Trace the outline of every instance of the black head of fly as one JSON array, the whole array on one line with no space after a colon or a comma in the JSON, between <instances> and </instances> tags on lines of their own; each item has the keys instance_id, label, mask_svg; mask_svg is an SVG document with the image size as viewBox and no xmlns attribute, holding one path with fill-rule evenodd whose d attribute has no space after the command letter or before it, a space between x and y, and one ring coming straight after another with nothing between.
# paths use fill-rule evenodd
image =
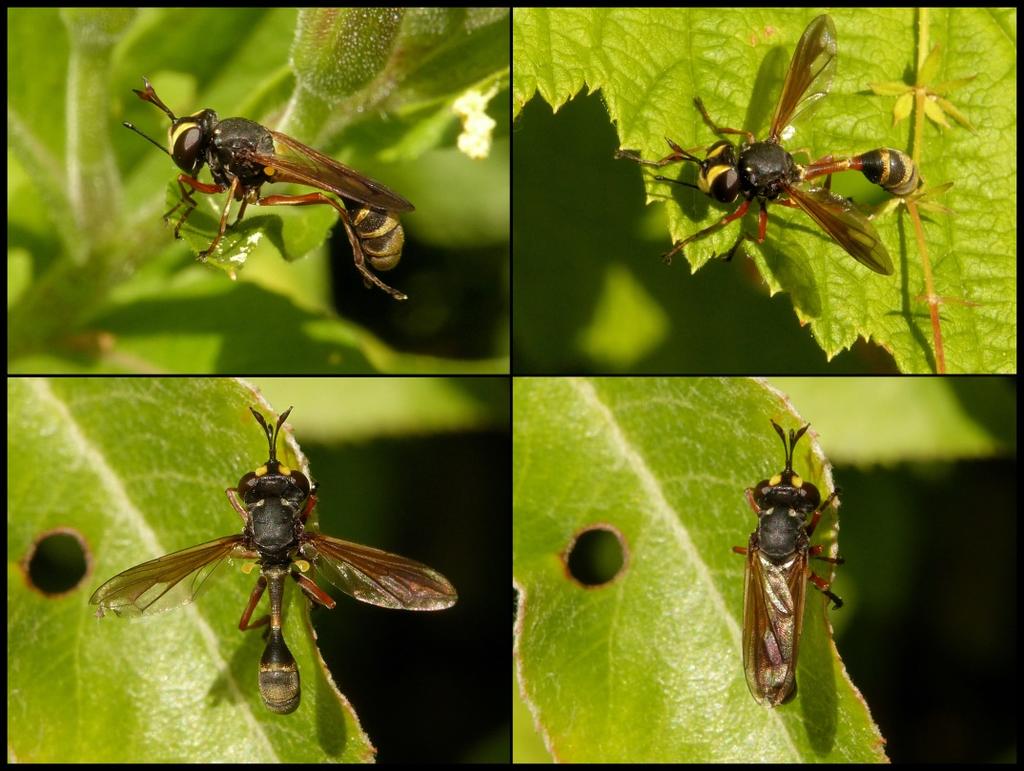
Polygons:
<instances>
[{"instance_id":1,"label":"black head of fly","mask_svg":"<svg viewBox=\"0 0 1024 771\"><path fill-rule=\"evenodd\" d=\"M268 443L268 459L262 466L246 474L240 479L237 488L243 500L248 503L269 497L278 497L285 498L297 503L304 501L310 494L310 482L303 473L280 462L276 455L276 446L281 428L291 411L291 407L282 413L272 429L262 414L250 407L252 413L265 432Z\"/></svg>"},{"instance_id":2,"label":"black head of fly","mask_svg":"<svg viewBox=\"0 0 1024 771\"><path fill-rule=\"evenodd\" d=\"M782 440L785 454L785 468L770 478L761 481L754 487L754 500L762 510L778 506L789 508L802 513L813 512L820 504L820 494L816 486L803 480L793 469L793 458L795 445L808 429L809 423L796 431L790 428L788 445L784 430L772 420L772 425Z\"/></svg>"},{"instance_id":3,"label":"black head of fly","mask_svg":"<svg viewBox=\"0 0 1024 771\"><path fill-rule=\"evenodd\" d=\"M132 89L134 93L142 100L153 104L166 114L172 122L168 130L169 151L128 121L121 124L134 131L170 156L178 167L191 176L195 177L207 161L207 153L218 119L216 112L210 109L204 109L192 115L181 118L177 118L158 96L148 80L144 78L145 90Z\"/></svg>"}]
</instances>

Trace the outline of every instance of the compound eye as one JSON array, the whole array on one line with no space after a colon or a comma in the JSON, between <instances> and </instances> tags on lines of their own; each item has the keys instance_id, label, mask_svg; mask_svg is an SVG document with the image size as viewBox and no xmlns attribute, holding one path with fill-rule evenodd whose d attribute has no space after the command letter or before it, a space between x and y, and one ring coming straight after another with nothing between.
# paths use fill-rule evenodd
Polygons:
<instances>
[{"instance_id":1,"label":"compound eye","mask_svg":"<svg viewBox=\"0 0 1024 771\"><path fill-rule=\"evenodd\" d=\"M709 189L710 194L719 202L730 203L734 201L739 195L740 180L736 168L730 166L726 167L719 167L721 170L713 179Z\"/></svg>"},{"instance_id":2,"label":"compound eye","mask_svg":"<svg viewBox=\"0 0 1024 771\"><path fill-rule=\"evenodd\" d=\"M236 488L243 497L247 491L251 489L255 483L258 475L254 472L248 472L240 479Z\"/></svg>"},{"instance_id":3,"label":"compound eye","mask_svg":"<svg viewBox=\"0 0 1024 771\"><path fill-rule=\"evenodd\" d=\"M820 504L821 500L820 494L816 486L808 482L803 482L801 489L800 487L802 499L806 501L808 506L815 508Z\"/></svg>"},{"instance_id":4,"label":"compound eye","mask_svg":"<svg viewBox=\"0 0 1024 771\"><path fill-rule=\"evenodd\" d=\"M199 172L197 167L200 163L199 154L201 150L203 131L194 123L186 124L175 130L173 138L172 157L175 162L182 170L192 174Z\"/></svg>"},{"instance_id":5,"label":"compound eye","mask_svg":"<svg viewBox=\"0 0 1024 771\"><path fill-rule=\"evenodd\" d=\"M311 490L310 484L306 476L300 472L295 470L291 470L290 479L297 485L302 492L304 497L308 497Z\"/></svg>"}]
</instances>

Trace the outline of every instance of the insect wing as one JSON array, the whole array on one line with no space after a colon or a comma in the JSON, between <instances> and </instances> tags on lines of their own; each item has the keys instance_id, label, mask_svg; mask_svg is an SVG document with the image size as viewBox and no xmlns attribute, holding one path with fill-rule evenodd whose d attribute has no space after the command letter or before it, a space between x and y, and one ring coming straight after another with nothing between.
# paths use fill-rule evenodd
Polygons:
<instances>
[{"instance_id":1,"label":"insect wing","mask_svg":"<svg viewBox=\"0 0 1024 771\"><path fill-rule=\"evenodd\" d=\"M255 153L251 155L253 159L267 168L266 173L276 181L301 184L324 190L369 206L395 212L411 211L415 209L411 203L382 184L371 179L283 133L271 131L275 144L275 154L271 156Z\"/></svg>"},{"instance_id":2,"label":"insect wing","mask_svg":"<svg viewBox=\"0 0 1024 771\"><path fill-rule=\"evenodd\" d=\"M148 615L170 610L193 601L205 586L210 577L229 555L248 556L241 544L243 537L239 534L218 539L163 556L130 568L108 580L93 593L89 603L99 605L98 616L109 610L120 616Z\"/></svg>"},{"instance_id":3,"label":"insect wing","mask_svg":"<svg viewBox=\"0 0 1024 771\"><path fill-rule=\"evenodd\" d=\"M762 555L759 549L752 546L748 550L744 594L743 659L748 688L755 700L760 704L774 707L786 700L794 688L798 649L801 631L806 584L807 555L800 550L786 563L777 565Z\"/></svg>"},{"instance_id":4,"label":"insect wing","mask_svg":"<svg viewBox=\"0 0 1024 771\"><path fill-rule=\"evenodd\" d=\"M822 15L812 20L802 35L794 52L771 124L770 141L778 141L782 131L799 116L805 113L826 95L836 68L837 43L834 23L829 15Z\"/></svg>"},{"instance_id":5,"label":"insect wing","mask_svg":"<svg viewBox=\"0 0 1024 771\"><path fill-rule=\"evenodd\" d=\"M789 187L786 194L856 260L877 273L890 276L894 271L892 263L887 251L872 223L848 200L824 188L813 188L805 191L795 187Z\"/></svg>"},{"instance_id":6,"label":"insect wing","mask_svg":"<svg viewBox=\"0 0 1024 771\"><path fill-rule=\"evenodd\" d=\"M303 555L311 560L325 579L342 591L360 601L393 609L420 610L439 610L452 606L457 600L456 590L441 573L419 562L374 548L322 535L316 535L304 544Z\"/></svg>"}]
</instances>

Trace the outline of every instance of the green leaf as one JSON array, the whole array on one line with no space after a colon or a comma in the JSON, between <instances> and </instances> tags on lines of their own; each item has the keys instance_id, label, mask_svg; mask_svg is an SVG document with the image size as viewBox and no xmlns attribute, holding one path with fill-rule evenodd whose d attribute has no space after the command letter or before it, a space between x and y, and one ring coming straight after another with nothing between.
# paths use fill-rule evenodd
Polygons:
<instances>
[{"instance_id":1,"label":"green leaf","mask_svg":"<svg viewBox=\"0 0 1024 771\"><path fill-rule=\"evenodd\" d=\"M817 12L807 9L576 9L519 9L515 11L513 102L517 114L537 94L557 110L582 90L599 91L621 148L639 150L643 158L656 159L666 155L665 136L690 149L707 147L715 138L693 107L693 98L701 95L716 122L765 136L795 43ZM1012 372L1016 370L1016 203L1003 152L978 154L978 147L1011 147L1015 136L1015 49L999 21L983 9L947 10L932 15L932 33L943 38L942 81L978 76L956 94L967 115L986 127L979 135L925 128L919 153L921 173L929 184L956 183L943 201L956 215L926 217L923 228L938 294L948 300L940 307L947 365L952 372ZM612 172L604 157L576 158L574 147L605 147L603 124L576 133L573 146L556 148L558 183L519 174L519 159L545 158L552 129L533 134L524 127L517 135L517 177L531 234L516 232L525 246L517 275L559 288L558 315L574 319L592 319L589 303L607 262L625 259L650 287L684 282L676 266L665 269L642 236L641 223L625 223L634 246L620 246L619 213L628 204L625 178L642 179L650 201L661 203L669 219L661 250L722 218L730 210L697 191L653 180L653 174L630 163L628 171ZM807 323L819 347L830 359L863 337L888 350L901 371L934 371L934 355L921 260L911 221L905 210L876 218L874 223L896 266L895 276L876 275L854 261L800 211L773 205L765 244L745 244L770 292L787 291L801 324ZM832 11L837 30L838 63L830 94L809 118L798 121L787 149L807 148L816 158L826 154L849 155L885 145L909 151L910 123L892 124L893 99L871 95L869 84L894 80L912 71L917 42L914 12L900 9L869 11ZM695 271L732 246L742 225L734 223L686 248L686 258ZM874 205L889 197L856 173L835 176L833 188L863 205ZM556 264L579 279L563 283L543 269ZM516 295L527 302L544 287L518 285ZM542 314L546 298L523 308L523 316ZM662 170L692 181L689 164ZM749 357L742 354L723 369L749 368ZM727 338L712 348L741 351L738 342ZM551 337L573 343L585 335L571 331ZM757 234L756 214L741 223L748 234ZM564 362L587 352L577 346L562 353ZM986 121L976 120L980 103L1000 108L985 107ZM598 252L586 249L590 229ZM562 233L572 233L575 243L562 244ZM653 368L679 370L670 360ZM734 290L717 304L733 303Z\"/></svg>"},{"instance_id":2,"label":"green leaf","mask_svg":"<svg viewBox=\"0 0 1024 771\"><path fill-rule=\"evenodd\" d=\"M755 522L742 490L782 468L782 448L767 419L795 428L805 423L780 393L749 379L517 379L513 399L513 574L519 593L516 648L519 684L555 758L568 762L771 762L883 760L879 734L862 699L845 672L830 636L824 598L809 588L794 702L771 710L758 705L749 695L740 658L744 561L730 547L745 544ZM626 563L612 582L585 588L570 578L562 559L575 536L597 524L621 533ZM805 441L795 453L794 469L822 490L832 490L831 471L817 442ZM834 513L829 509L815 533L814 542L830 545L835 537Z\"/></svg>"},{"instance_id":3,"label":"green leaf","mask_svg":"<svg viewBox=\"0 0 1024 771\"><path fill-rule=\"evenodd\" d=\"M267 456L266 440L247 409L253 403L271 412L256 393L234 380L69 379L11 381L12 481L8 541L20 556L33 538L55 527L72 527L83 537L90 566L82 585L60 598L45 597L29 589L20 575L11 576L9 603L9 680L19 697L11 703L8 717L15 756L40 761L140 762L207 762L261 759L268 762L369 761L375 752L346 699L331 682L317 651L305 601L286 591L284 632L303 679L301 705L294 715L277 716L264 709L257 690L257 664L264 644L260 633L239 633L238 620L254 581L233 562L221 567L215 586L192 605L148 619L95 618L87 600L92 590L120 571L158 556L239 530L239 519L224 497L222 490ZM293 441L282 441L279 449L290 464L306 466ZM317 731L295 730L299 723L317 723Z\"/></svg>"},{"instance_id":4,"label":"green leaf","mask_svg":"<svg viewBox=\"0 0 1024 771\"><path fill-rule=\"evenodd\" d=\"M509 382L500 378L275 378L243 382L224 378L11 378L8 393L8 690L14 697L8 709L9 757L39 762L156 761L344 762L372 760L377 743L382 756L466 753L486 759L505 757L493 746L502 736L507 749L507 714L486 714L456 686L460 677L478 690L500 687L485 663L467 663L454 653L502 636L492 597L508 578L494 568L493 550L467 547L500 540L494 518L481 517L480 511L508 510L494 495L507 484L507 455L499 445L508 441ZM265 644L260 631L240 632L237 625L256 579L237 562L224 564L196 603L147 619L95 618L89 595L107 579L144 560L241 531L241 521L223 492L267 458L267 442L248 407L274 416L293 404L277 453L289 465L310 472L319 483L319 502L311 516L325 533L424 560L456 582L460 601L449 611L422 614L372 607L335 592L336 609L312 609L291 581L285 591L284 634L302 675L302 702L296 714L278 716L265 710L257 690L257 667ZM44 596L23 569L35 541L58 527L78 534L87 563L76 574L63 563L51 562L43 577L65 579L64 594ZM393 712L398 703L410 714L445 713L450 719L411 721ZM483 608L484 630L466 636L463 623ZM254 619L268 608L264 597Z\"/></svg>"},{"instance_id":5,"label":"green leaf","mask_svg":"<svg viewBox=\"0 0 1024 771\"><path fill-rule=\"evenodd\" d=\"M236 278L252 253L264 242L273 247L284 261L293 262L307 255L323 242L325 236L335 224L338 216L331 207L252 208L243 220L228 229L213 252L203 259L204 263L220 268L232 278ZM197 255L205 251L214 240L218 232L223 200L195 194L198 204L180 229L180 235ZM167 187L166 205L170 211L181 201L177 182L170 182ZM180 214L173 214L167 224L175 225ZM236 216L237 207L229 210L229 222Z\"/></svg>"}]
</instances>

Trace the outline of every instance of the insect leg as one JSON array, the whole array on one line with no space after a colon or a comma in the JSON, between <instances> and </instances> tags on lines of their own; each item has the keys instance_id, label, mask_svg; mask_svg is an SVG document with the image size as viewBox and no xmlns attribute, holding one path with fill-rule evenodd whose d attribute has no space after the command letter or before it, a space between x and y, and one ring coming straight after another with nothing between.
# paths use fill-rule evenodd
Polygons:
<instances>
[{"instance_id":1,"label":"insect leg","mask_svg":"<svg viewBox=\"0 0 1024 771\"><path fill-rule=\"evenodd\" d=\"M765 241L768 221L768 214L765 202L762 199L759 203L760 208L759 212L758 227L758 234L757 243L762 243Z\"/></svg>"},{"instance_id":2,"label":"insect leg","mask_svg":"<svg viewBox=\"0 0 1024 771\"><path fill-rule=\"evenodd\" d=\"M754 144L755 138L751 132L747 131L718 126L710 117L703 102L699 97L695 97L694 101L697 108L700 112L707 125L711 128L713 132L719 135L731 134L744 136L748 144Z\"/></svg>"},{"instance_id":3,"label":"insect leg","mask_svg":"<svg viewBox=\"0 0 1024 771\"><path fill-rule=\"evenodd\" d=\"M755 514L760 514L760 509L757 504L754 498L754 492L753 488L745 488L745 497L750 507Z\"/></svg>"},{"instance_id":4,"label":"insect leg","mask_svg":"<svg viewBox=\"0 0 1024 771\"><path fill-rule=\"evenodd\" d=\"M826 499L815 512L809 524L807 525L806 530L808 537L812 535L821 517L823 512L832 502L836 498L838 493L834 490Z\"/></svg>"},{"instance_id":5,"label":"insect leg","mask_svg":"<svg viewBox=\"0 0 1024 771\"><path fill-rule=\"evenodd\" d=\"M676 143L672 140L666 137L666 141L673 152L666 156L656 161L642 159L637 151L631 150L618 150L615 154L615 159L627 159L632 160L642 165L656 167L661 167L673 163L689 161L700 163L701 159L684 150Z\"/></svg>"},{"instance_id":6,"label":"insect leg","mask_svg":"<svg viewBox=\"0 0 1024 771\"><path fill-rule=\"evenodd\" d=\"M180 229L195 208L197 203L191 194L192 190L212 195L222 192L225 188L219 185L204 183L186 174L179 174L177 180L181 196L181 200L170 210L163 215L166 222L174 212L184 204L186 208L175 225L174 234L175 239L180 239Z\"/></svg>"},{"instance_id":7,"label":"insect leg","mask_svg":"<svg viewBox=\"0 0 1024 771\"><path fill-rule=\"evenodd\" d=\"M824 546L820 545L817 545L809 547L809 556L815 559L832 564L840 565L845 564L845 559L841 557L834 557L821 556Z\"/></svg>"},{"instance_id":8,"label":"insect leg","mask_svg":"<svg viewBox=\"0 0 1024 771\"><path fill-rule=\"evenodd\" d=\"M237 488L227 488L225 492L229 502L243 520L243 524L249 522L249 513L242 504L239 498Z\"/></svg>"},{"instance_id":9,"label":"insect leg","mask_svg":"<svg viewBox=\"0 0 1024 771\"><path fill-rule=\"evenodd\" d=\"M249 601L244 611L239 623L239 630L244 631L266 625L269 621L271 617L267 616L253 623L249 623L253 612L255 608L262 596L268 584L266 577L261 574L250 596Z\"/></svg>"},{"instance_id":10,"label":"insect leg","mask_svg":"<svg viewBox=\"0 0 1024 771\"><path fill-rule=\"evenodd\" d=\"M407 300L407 295L389 286L382 281L367 267L364 252L350 218L347 212L341 211L341 220L344 227L353 252L353 261L356 268L363 276L365 280L391 295L396 300Z\"/></svg>"},{"instance_id":11,"label":"insect leg","mask_svg":"<svg viewBox=\"0 0 1024 771\"><path fill-rule=\"evenodd\" d=\"M812 572L810 572L808 578L822 593L832 601L835 609L843 607L843 601L836 595L830 591L830 583L826 581Z\"/></svg>"},{"instance_id":12,"label":"insect leg","mask_svg":"<svg viewBox=\"0 0 1024 771\"><path fill-rule=\"evenodd\" d=\"M672 249L663 256L663 261L667 264L671 264L672 258L676 253L681 252L685 245L706 235L731 222L744 216L750 207L750 200L744 200L742 204L733 212L712 225L699 231L674 245Z\"/></svg>"},{"instance_id":13,"label":"insect leg","mask_svg":"<svg viewBox=\"0 0 1024 771\"><path fill-rule=\"evenodd\" d=\"M325 204L330 205L337 210L353 251L354 265L369 283L376 286L398 300L404 300L408 297L403 293L387 285L371 272L365 263L365 257L357 235L354 229L348 212L338 203L321 193L311 193L306 195L297 196L275 195L262 198L255 202L259 205L310 205Z\"/></svg>"},{"instance_id":14,"label":"insect leg","mask_svg":"<svg viewBox=\"0 0 1024 771\"><path fill-rule=\"evenodd\" d=\"M836 595L830 591L830 583L810 571L809 580L833 602L833 607L837 609L843 606L843 601ZM837 496L838 492L834 490L818 508L806 528L808 538L812 534L820 519L823 512L833 501ZM825 547L821 544L809 547L808 555L812 558L835 565L844 564L845 560L841 557L834 557L822 556L821 553Z\"/></svg>"},{"instance_id":15,"label":"insect leg","mask_svg":"<svg viewBox=\"0 0 1024 771\"><path fill-rule=\"evenodd\" d=\"M307 499L302 512L300 513L299 518L300 522L304 524L315 505L318 499L315 493L311 493Z\"/></svg>"},{"instance_id":16,"label":"insect leg","mask_svg":"<svg viewBox=\"0 0 1024 771\"><path fill-rule=\"evenodd\" d=\"M312 580L293 569L291 575L305 595L312 601L329 609L333 609L336 605L336 601L331 596L325 592Z\"/></svg>"},{"instance_id":17,"label":"insect leg","mask_svg":"<svg viewBox=\"0 0 1024 771\"><path fill-rule=\"evenodd\" d=\"M243 217L245 211L248 204L248 198L243 197L238 213L232 225L237 225Z\"/></svg>"},{"instance_id":18,"label":"insect leg","mask_svg":"<svg viewBox=\"0 0 1024 771\"><path fill-rule=\"evenodd\" d=\"M232 180L222 211L218 232L215 238L206 249L199 253L200 260L205 260L216 248L223 236L227 226L227 218L231 202L234 199L240 184L237 177Z\"/></svg>"},{"instance_id":19,"label":"insect leg","mask_svg":"<svg viewBox=\"0 0 1024 771\"><path fill-rule=\"evenodd\" d=\"M162 216L166 223L174 212L184 205L185 208L175 225L174 232L174 237L180 240L180 228L190 215L192 211L198 203L192 198L190 190L186 188L179 178L178 183L181 200L171 209Z\"/></svg>"}]
</instances>

